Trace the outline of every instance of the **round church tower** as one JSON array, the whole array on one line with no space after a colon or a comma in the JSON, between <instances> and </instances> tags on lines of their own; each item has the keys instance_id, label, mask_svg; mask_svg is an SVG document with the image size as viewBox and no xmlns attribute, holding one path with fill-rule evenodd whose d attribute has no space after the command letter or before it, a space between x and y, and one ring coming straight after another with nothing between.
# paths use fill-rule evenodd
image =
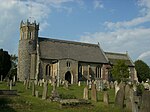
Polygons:
<instances>
[{"instance_id":1,"label":"round church tower","mask_svg":"<svg viewBox=\"0 0 150 112\"><path fill-rule=\"evenodd\" d=\"M20 26L20 36L18 52L18 70L17 72L19 81L24 81L25 79L29 79L31 78L30 74L31 76L31 68L33 68L32 65L33 61L32 57L36 58L36 47L38 36L39 24L36 24L35 20L34 22L29 22L27 19L27 22L25 22L21 21Z\"/></svg>"}]
</instances>

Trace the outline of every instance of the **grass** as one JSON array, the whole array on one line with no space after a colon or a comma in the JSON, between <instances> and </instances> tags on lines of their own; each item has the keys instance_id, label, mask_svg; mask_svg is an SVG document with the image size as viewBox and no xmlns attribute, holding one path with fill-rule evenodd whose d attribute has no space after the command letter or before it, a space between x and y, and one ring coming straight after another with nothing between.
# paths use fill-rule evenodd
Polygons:
<instances>
[{"instance_id":1,"label":"grass","mask_svg":"<svg viewBox=\"0 0 150 112\"><path fill-rule=\"evenodd\" d=\"M98 95L98 102L91 101L91 105L85 105L73 107L68 107L60 108L60 104L56 102L51 102L48 100L42 100L41 96L42 94L42 87L36 86L36 90L38 90L40 94L40 97L38 98L32 96L32 92L31 88L27 90L25 88L23 84L24 83L18 82L17 81L16 86L13 86L13 89L18 91L18 96L0 96L0 112L40 112L111 112L120 112L120 110L116 107L114 107L114 93L115 93L113 89L110 89L108 92L109 96L109 100L110 104L109 105L105 105L102 100L103 98L103 92L98 92L97 97ZM81 99L83 96L83 90L85 86L85 85L83 82L80 87L76 85L73 85L69 86L69 90L65 89L61 86L58 88L57 89L59 94L61 94L67 96L72 96ZM9 88L6 83L7 82L2 82L4 83L0 83L0 89L9 89ZM48 89L48 96L50 96L52 89L52 88L49 84ZM90 90L89 93L90 95Z\"/></svg>"}]
</instances>

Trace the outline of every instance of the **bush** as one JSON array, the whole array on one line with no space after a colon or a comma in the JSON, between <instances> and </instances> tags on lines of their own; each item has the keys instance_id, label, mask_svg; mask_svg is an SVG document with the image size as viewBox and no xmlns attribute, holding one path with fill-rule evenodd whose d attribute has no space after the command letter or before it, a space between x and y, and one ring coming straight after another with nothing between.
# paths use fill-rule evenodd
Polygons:
<instances>
[{"instance_id":1,"label":"bush","mask_svg":"<svg viewBox=\"0 0 150 112\"><path fill-rule=\"evenodd\" d=\"M137 85L137 94L138 96L142 96L142 94L144 90L144 86L142 84L138 84L140 85Z\"/></svg>"}]
</instances>

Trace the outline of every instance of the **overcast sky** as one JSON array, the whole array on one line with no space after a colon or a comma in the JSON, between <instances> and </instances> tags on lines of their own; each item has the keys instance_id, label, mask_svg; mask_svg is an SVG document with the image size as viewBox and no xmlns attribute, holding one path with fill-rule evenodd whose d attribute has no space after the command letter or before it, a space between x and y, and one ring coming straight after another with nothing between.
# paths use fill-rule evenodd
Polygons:
<instances>
[{"instance_id":1,"label":"overcast sky","mask_svg":"<svg viewBox=\"0 0 150 112\"><path fill-rule=\"evenodd\" d=\"M39 36L50 38L62 39L69 40L87 42L93 43L97 44L99 42L101 46L104 51L117 52L125 53L127 51L133 61L140 59L146 62L150 67L150 0L0 0L0 47L7 51L11 54L17 54L18 50L19 34L19 29L21 20L25 21L30 18L30 21L36 20L40 25Z\"/></svg>"}]
</instances>

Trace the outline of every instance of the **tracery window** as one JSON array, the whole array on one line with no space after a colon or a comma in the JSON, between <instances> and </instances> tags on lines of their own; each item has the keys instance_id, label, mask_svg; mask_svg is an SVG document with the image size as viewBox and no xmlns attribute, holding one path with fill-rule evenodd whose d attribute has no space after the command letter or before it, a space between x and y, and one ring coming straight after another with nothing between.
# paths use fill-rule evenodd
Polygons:
<instances>
[{"instance_id":1,"label":"tracery window","mask_svg":"<svg viewBox=\"0 0 150 112\"><path fill-rule=\"evenodd\" d=\"M102 67L98 66L96 68L96 78L101 78L101 68Z\"/></svg>"}]
</instances>

